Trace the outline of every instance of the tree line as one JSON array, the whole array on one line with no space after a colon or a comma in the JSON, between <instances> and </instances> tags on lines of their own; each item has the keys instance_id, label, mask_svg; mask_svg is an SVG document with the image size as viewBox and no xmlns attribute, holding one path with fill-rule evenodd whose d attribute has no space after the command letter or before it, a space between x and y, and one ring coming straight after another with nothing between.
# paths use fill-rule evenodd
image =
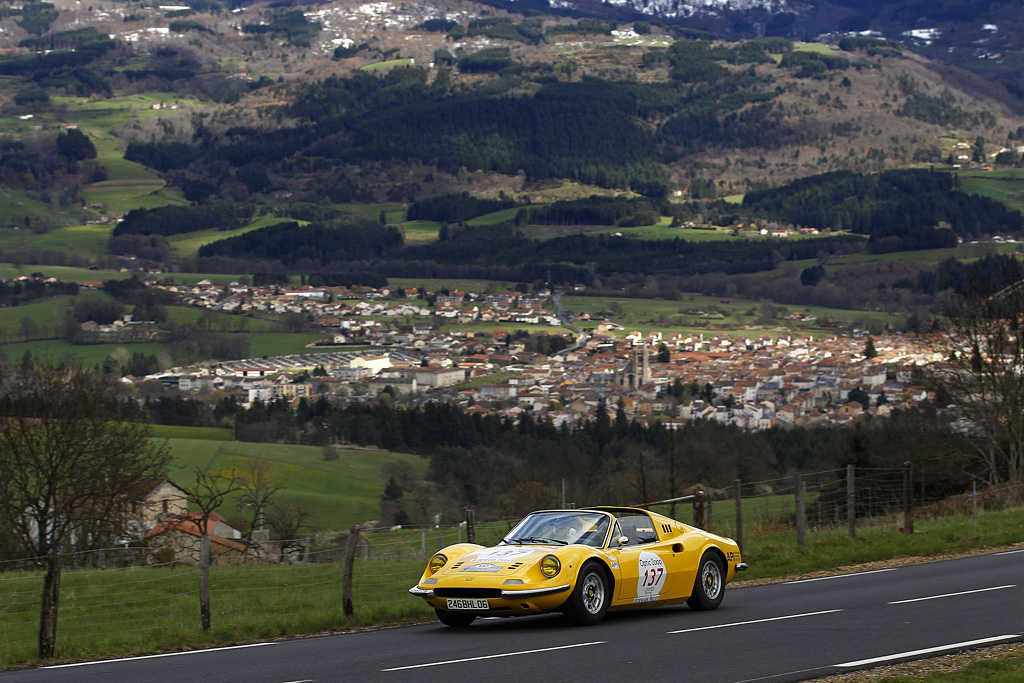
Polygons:
<instances>
[{"instance_id":1,"label":"tree line","mask_svg":"<svg viewBox=\"0 0 1024 683\"><path fill-rule=\"evenodd\" d=\"M547 418L534 417L528 410L515 420L493 413L474 413L440 400L410 407L391 403L387 390L380 400L356 403L301 400L295 409L284 401L256 402L246 409L229 396L212 405L169 396L151 399L144 406L149 420L183 425L231 422L239 439L289 441L309 444L348 443L421 454L430 461L429 480L437 495L434 503L455 514L468 505L487 515L525 513L513 492L517 483L530 483L531 491L547 491L553 498L545 504L558 505L554 492L565 481L568 499L581 504L627 504L679 495L684 487L727 488L736 479L759 481L776 479L795 472L829 470L851 464L861 467L896 467L908 459L923 462L937 474L925 479L926 495L933 497L960 491L969 484L971 471L959 457L938 463L933 456L949 429L931 405L915 411L897 412L892 420L865 423L857 429L796 428L750 432L712 421L694 421L677 430L666 429L656 417L645 424L628 419L621 406L599 404L594 419L575 428L557 427ZM714 388L707 387L709 400L716 400ZM418 524L416 512L407 507L406 512Z\"/></svg>"},{"instance_id":2,"label":"tree line","mask_svg":"<svg viewBox=\"0 0 1024 683\"><path fill-rule=\"evenodd\" d=\"M808 227L840 229L871 236L874 251L892 251L937 246L954 246L958 237L969 239L1003 233L1020 234L1024 227L1024 215L993 199L960 191L957 187L957 176L948 173L914 169L889 171L876 175L861 174L850 171L837 171L796 180L783 187L749 192L744 197L742 208L753 215L766 217ZM888 237L896 237L902 240L887 246Z\"/></svg>"}]
</instances>

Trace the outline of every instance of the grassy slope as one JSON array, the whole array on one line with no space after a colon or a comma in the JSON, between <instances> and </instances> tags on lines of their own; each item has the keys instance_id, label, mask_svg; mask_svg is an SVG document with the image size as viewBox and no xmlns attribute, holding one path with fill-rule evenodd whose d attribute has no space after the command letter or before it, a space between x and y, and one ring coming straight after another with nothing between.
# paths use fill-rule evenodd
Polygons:
<instances>
[{"instance_id":1,"label":"grassy slope","mask_svg":"<svg viewBox=\"0 0 1024 683\"><path fill-rule=\"evenodd\" d=\"M209 230L182 234L168 237L168 241L179 258L191 258L196 256L199 248L204 245L282 222L289 222L294 220L286 217L265 216L261 217L244 227L229 231ZM306 224L306 221L295 221L301 224Z\"/></svg>"},{"instance_id":2,"label":"grassy slope","mask_svg":"<svg viewBox=\"0 0 1024 683\"><path fill-rule=\"evenodd\" d=\"M409 462L420 474L425 474L427 461L419 456L381 451L355 450L340 450L340 460L324 461L320 447L279 444L262 444L215 440L209 437L230 437L230 430L200 432L201 438L173 438L168 440L175 463L169 478L183 486L193 482L195 470L228 472L232 470L244 470L253 460L269 463L285 487L279 495L310 502L316 514L316 526L339 531L378 516L378 495L387 483L382 468L386 464L397 461ZM226 516L232 513L233 508L221 512Z\"/></svg>"}]
</instances>

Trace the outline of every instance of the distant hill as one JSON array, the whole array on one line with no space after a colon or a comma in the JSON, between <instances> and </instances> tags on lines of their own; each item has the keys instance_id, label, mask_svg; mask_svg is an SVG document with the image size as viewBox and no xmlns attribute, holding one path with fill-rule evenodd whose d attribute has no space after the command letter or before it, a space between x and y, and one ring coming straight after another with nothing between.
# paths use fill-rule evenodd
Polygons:
<instances>
[{"instance_id":1,"label":"distant hill","mask_svg":"<svg viewBox=\"0 0 1024 683\"><path fill-rule=\"evenodd\" d=\"M1024 30L1020 4L1004 0L950 0L943 2L923 2L916 0L817 0L810 2L791 0L577 0L571 3L549 0L482 0L488 4L514 11L532 10L628 21L640 19L669 26L681 26L735 39L774 36L804 41L819 41L825 36L836 37L856 33L867 33L906 43L907 47L939 63L966 70L998 86L993 91L1019 111L1024 111L1024 73L1021 69L1021 41Z\"/></svg>"}]
</instances>

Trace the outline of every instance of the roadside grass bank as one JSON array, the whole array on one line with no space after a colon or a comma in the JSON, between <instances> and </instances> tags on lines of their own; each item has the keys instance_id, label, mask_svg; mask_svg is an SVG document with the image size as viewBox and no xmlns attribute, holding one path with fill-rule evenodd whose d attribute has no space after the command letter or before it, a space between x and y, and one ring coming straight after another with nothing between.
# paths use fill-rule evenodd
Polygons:
<instances>
[{"instance_id":1,"label":"roadside grass bank","mask_svg":"<svg viewBox=\"0 0 1024 683\"><path fill-rule=\"evenodd\" d=\"M1017 683L1024 680L1024 643L1011 643L988 648L967 651L895 665L820 678L806 683Z\"/></svg>"}]
</instances>

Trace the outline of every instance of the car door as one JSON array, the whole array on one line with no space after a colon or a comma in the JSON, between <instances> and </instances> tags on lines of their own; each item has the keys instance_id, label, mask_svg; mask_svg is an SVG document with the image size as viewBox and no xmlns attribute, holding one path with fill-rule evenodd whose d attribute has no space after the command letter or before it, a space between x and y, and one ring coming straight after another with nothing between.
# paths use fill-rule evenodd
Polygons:
<instances>
[{"instance_id":1,"label":"car door","mask_svg":"<svg viewBox=\"0 0 1024 683\"><path fill-rule=\"evenodd\" d=\"M618 527L613 535L609 552L619 571L614 604L640 604L660 602L680 596L682 582L669 569L675 565L672 544L661 541L651 519L645 515L620 516L617 520ZM626 537L626 544L618 545L618 537Z\"/></svg>"}]
</instances>

